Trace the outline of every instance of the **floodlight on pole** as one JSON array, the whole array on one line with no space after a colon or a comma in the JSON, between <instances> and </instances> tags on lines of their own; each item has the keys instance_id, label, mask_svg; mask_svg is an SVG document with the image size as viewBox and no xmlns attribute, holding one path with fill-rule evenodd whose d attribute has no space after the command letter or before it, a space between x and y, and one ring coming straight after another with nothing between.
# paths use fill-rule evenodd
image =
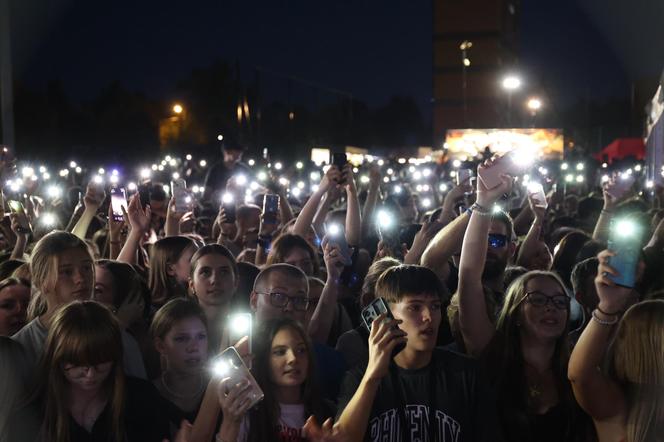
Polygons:
<instances>
[{"instance_id":1,"label":"floodlight on pole","mask_svg":"<svg viewBox=\"0 0 664 442\"><path fill-rule=\"evenodd\" d=\"M175 104L172 109L175 114L180 114L182 113L184 109L183 109L182 105L178 104Z\"/></svg>"},{"instance_id":2,"label":"floodlight on pole","mask_svg":"<svg viewBox=\"0 0 664 442\"><path fill-rule=\"evenodd\" d=\"M521 84L521 79L518 77L513 75L509 75L503 79L502 84L503 88L509 91L513 91L520 88Z\"/></svg>"},{"instance_id":3,"label":"floodlight on pole","mask_svg":"<svg viewBox=\"0 0 664 442\"><path fill-rule=\"evenodd\" d=\"M541 109L542 105L542 101L538 98L534 97L528 100L527 105L528 109L532 111L532 112L536 112Z\"/></svg>"}]
</instances>

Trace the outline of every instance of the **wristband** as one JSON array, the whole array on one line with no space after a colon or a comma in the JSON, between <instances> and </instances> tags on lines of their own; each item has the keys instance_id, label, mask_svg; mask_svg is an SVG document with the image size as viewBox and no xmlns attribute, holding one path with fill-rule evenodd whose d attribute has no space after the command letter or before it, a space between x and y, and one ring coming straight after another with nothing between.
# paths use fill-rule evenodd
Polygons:
<instances>
[{"instance_id":1,"label":"wristband","mask_svg":"<svg viewBox=\"0 0 664 442\"><path fill-rule=\"evenodd\" d=\"M618 323L619 319L616 315L613 320L609 321L603 320L602 319L598 317L597 313L598 309L597 309L592 312L592 320L601 325L606 326L612 326Z\"/></svg>"},{"instance_id":2,"label":"wristband","mask_svg":"<svg viewBox=\"0 0 664 442\"><path fill-rule=\"evenodd\" d=\"M474 203L469 209L470 213L476 213L481 216L491 216L491 212L487 209L476 203Z\"/></svg>"}]
</instances>

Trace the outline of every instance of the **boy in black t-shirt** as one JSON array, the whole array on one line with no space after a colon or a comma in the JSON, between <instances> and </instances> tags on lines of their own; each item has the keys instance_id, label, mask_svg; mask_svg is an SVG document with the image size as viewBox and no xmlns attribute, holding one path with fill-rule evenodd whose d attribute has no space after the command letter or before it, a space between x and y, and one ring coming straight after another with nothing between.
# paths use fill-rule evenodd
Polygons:
<instances>
[{"instance_id":1,"label":"boy in black t-shirt","mask_svg":"<svg viewBox=\"0 0 664 442\"><path fill-rule=\"evenodd\" d=\"M443 289L437 276L430 269L413 265L402 265L387 270L378 281L375 293L387 301L395 319L391 320L382 315L373 322L369 340L369 360L365 372L357 369L347 374L339 400L338 430L351 441L432 441L457 442L502 440L495 432L495 404L475 361L458 354L435 347L438 330L442 320L441 306ZM401 343L406 345L397 355L392 354Z\"/></svg>"}]
</instances>

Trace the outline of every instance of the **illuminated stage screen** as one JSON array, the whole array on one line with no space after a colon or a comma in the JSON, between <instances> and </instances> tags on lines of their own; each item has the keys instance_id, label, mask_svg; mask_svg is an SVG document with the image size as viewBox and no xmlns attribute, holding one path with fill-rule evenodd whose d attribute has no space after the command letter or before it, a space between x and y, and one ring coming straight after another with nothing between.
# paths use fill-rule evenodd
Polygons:
<instances>
[{"instance_id":1,"label":"illuminated stage screen","mask_svg":"<svg viewBox=\"0 0 664 442\"><path fill-rule=\"evenodd\" d=\"M541 159L561 159L563 155L564 142L562 130L556 129L455 129L447 131L445 144L449 157L453 159L471 159L484 152L487 145L493 154L502 154L515 149L535 149L535 157Z\"/></svg>"}]
</instances>

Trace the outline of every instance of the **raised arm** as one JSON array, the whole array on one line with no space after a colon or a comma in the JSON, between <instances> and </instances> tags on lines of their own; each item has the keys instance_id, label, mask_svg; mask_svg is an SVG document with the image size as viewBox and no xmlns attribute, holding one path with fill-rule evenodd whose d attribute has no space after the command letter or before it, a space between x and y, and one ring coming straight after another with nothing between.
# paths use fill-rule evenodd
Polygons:
<instances>
[{"instance_id":1,"label":"raised arm","mask_svg":"<svg viewBox=\"0 0 664 442\"><path fill-rule=\"evenodd\" d=\"M309 322L308 329L309 336L316 342L324 344L328 341L330 331L335 315L335 308L337 303L340 286L340 279L344 266L343 262L344 258L338 246L334 244L324 241L323 247L324 255L324 260L327 271L327 279L315 310Z\"/></svg>"},{"instance_id":2,"label":"raised arm","mask_svg":"<svg viewBox=\"0 0 664 442\"><path fill-rule=\"evenodd\" d=\"M464 197L467 192L472 192L473 190L470 184L470 177L448 191L443 200L442 209L438 219L444 226L448 224L458 217L457 216L454 211L455 205Z\"/></svg>"},{"instance_id":3,"label":"raised arm","mask_svg":"<svg viewBox=\"0 0 664 442\"><path fill-rule=\"evenodd\" d=\"M336 184L340 179L340 172L334 165L328 169L328 171L322 179L317 190L310 196L297 217L294 225L292 231L293 234L297 234L303 237L306 237L322 198L331 186Z\"/></svg>"},{"instance_id":4,"label":"raised arm","mask_svg":"<svg viewBox=\"0 0 664 442\"><path fill-rule=\"evenodd\" d=\"M123 243L122 238L122 230L125 224L124 215L122 221L115 221L113 217L113 212L112 205L109 203L108 216L109 238L109 259L114 260L117 258L122 248Z\"/></svg>"},{"instance_id":5,"label":"raised arm","mask_svg":"<svg viewBox=\"0 0 664 442\"><path fill-rule=\"evenodd\" d=\"M86 239L87 230L91 222L105 198L105 193L102 187L92 182L88 184L88 185L84 199L84 206L85 208L83 213L72 229L72 233L83 240Z\"/></svg>"},{"instance_id":6,"label":"raised arm","mask_svg":"<svg viewBox=\"0 0 664 442\"><path fill-rule=\"evenodd\" d=\"M578 403L595 420L606 420L626 412L625 397L619 385L603 373L599 368L602 363L615 327L630 298L631 289L617 286L605 274L616 274L615 270L606 263L609 257L615 255L611 252L606 250L598 254L599 264L595 284L600 302L597 308L593 313L592 319L585 328L570 357L568 371L568 376Z\"/></svg>"},{"instance_id":7,"label":"raised arm","mask_svg":"<svg viewBox=\"0 0 664 442\"><path fill-rule=\"evenodd\" d=\"M491 211L494 204L503 194L511 192L512 178L506 175L502 175L500 185L492 189L487 189L481 179L477 179L477 201L474 206L470 220L464 236L460 259L458 288L459 302L459 318L460 328L468 353L474 355L479 355L490 341L495 333L495 328L488 315L481 277L484 269L487 250L487 242L491 221ZM492 162L487 162L478 168L478 174L484 168L491 167Z\"/></svg>"},{"instance_id":8,"label":"raised arm","mask_svg":"<svg viewBox=\"0 0 664 442\"><path fill-rule=\"evenodd\" d=\"M437 274L442 280L446 279L449 273L449 267L448 260L461 249L462 242L470 217L467 213L463 213L448 224L434 236L422 255L421 260L422 265L429 268Z\"/></svg>"},{"instance_id":9,"label":"raised arm","mask_svg":"<svg viewBox=\"0 0 664 442\"><path fill-rule=\"evenodd\" d=\"M524 240L521 245L517 259L516 264L521 266L528 267L528 263L537 253L537 244L540 237L546 212L546 208L541 206L537 206L530 195L528 195L530 210L535 216Z\"/></svg>"},{"instance_id":10,"label":"raised arm","mask_svg":"<svg viewBox=\"0 0 664 442\"><path fill-rule=\"evenodd\" d=\"M352 165L349 163L344 167L343 174L347 199L347 205L345 227L345 235L348 244L352 246L359 246L361 239L361 221L360 206L352 168Z\"/></svg>"},{"instance_id":11,"label":"raised arm","mask_svg":"<svg viewBox=\"0 0 664 442\"><path fill-rule=\"evenodd\" d=\"M606 243L608 240L610 225L616 206L619 204L620 200L613 196L615 187L617 184L617 180L621 178L619 177L612 179L603 186L603 194L604 204L594 230L593 233L593 239L602 243Z\"/></svg>"},{"instance_id":12,"label":"raised arm","mask_svg":"<svg viewBox=\"0 0 664 442\"><path fill-rule=\"evenodd\" d=\"M11 255L9 259L13 259L20 260L24 259L24 255L28 241L29 236L32 230L27 216L25 212L10 213L11 229L17 238Z\"/></svg>"},{"instance_id":13,"label":"raised arm","mask_svg":"<svg viewBox=\"0 0 664 442\"><path fill-rule=\"evenodd\" d=\"M373 215L378 202L380 199L380 184L381 180L380 169L376 166L372 166L369 172L370 177L369 186L366 199L362 211L361 219L362 221L362 240L365 241L370 231L374 228L375 222Z\"/></svg>"},{"instance_id":14,"label":"raised arm","mask_svg":"<svg viewBox=\"0 0 664 442\"><path fill-rule=\"evenodd\" d=\"M436 234L441 230L443 224L439 221L426 221L415 235L412 246L404 256L404 264L419 264L422 254Z\"/></svg>"},{"instance_id":15,"label":"raised arm","mask_svg":"<svg viewBox=\"0 0 664 442\"><path fill-rule=\"evenodd\" d=\"M374 320L369 339L369 358L366 370L357 388L341 414L336 424L340 432L344 434L347 442L360 442L364 440L372 407L381 381L388 373L392 350L399 344L406 342L405 332L395 327L399 321L393 320L385 321L386 316L382 313Z\"/></svg>"},{"instance_id":16,"label":"raised arm","mask_svg":"<svg viewBox=\"0 0 664 442\"><path fill-rule=\"evenodd\" d=\"M128 219L131 229L126 241L119 254L117 260L123 262L133 265L137 263L137 251L139 247L141 239L146 232L150 230L150 218L151 212L149 206L143 209L140 200L139 195L135 194L132 198L127 208L124 212L125 219Z\"/></svg>"}]
</instances>

